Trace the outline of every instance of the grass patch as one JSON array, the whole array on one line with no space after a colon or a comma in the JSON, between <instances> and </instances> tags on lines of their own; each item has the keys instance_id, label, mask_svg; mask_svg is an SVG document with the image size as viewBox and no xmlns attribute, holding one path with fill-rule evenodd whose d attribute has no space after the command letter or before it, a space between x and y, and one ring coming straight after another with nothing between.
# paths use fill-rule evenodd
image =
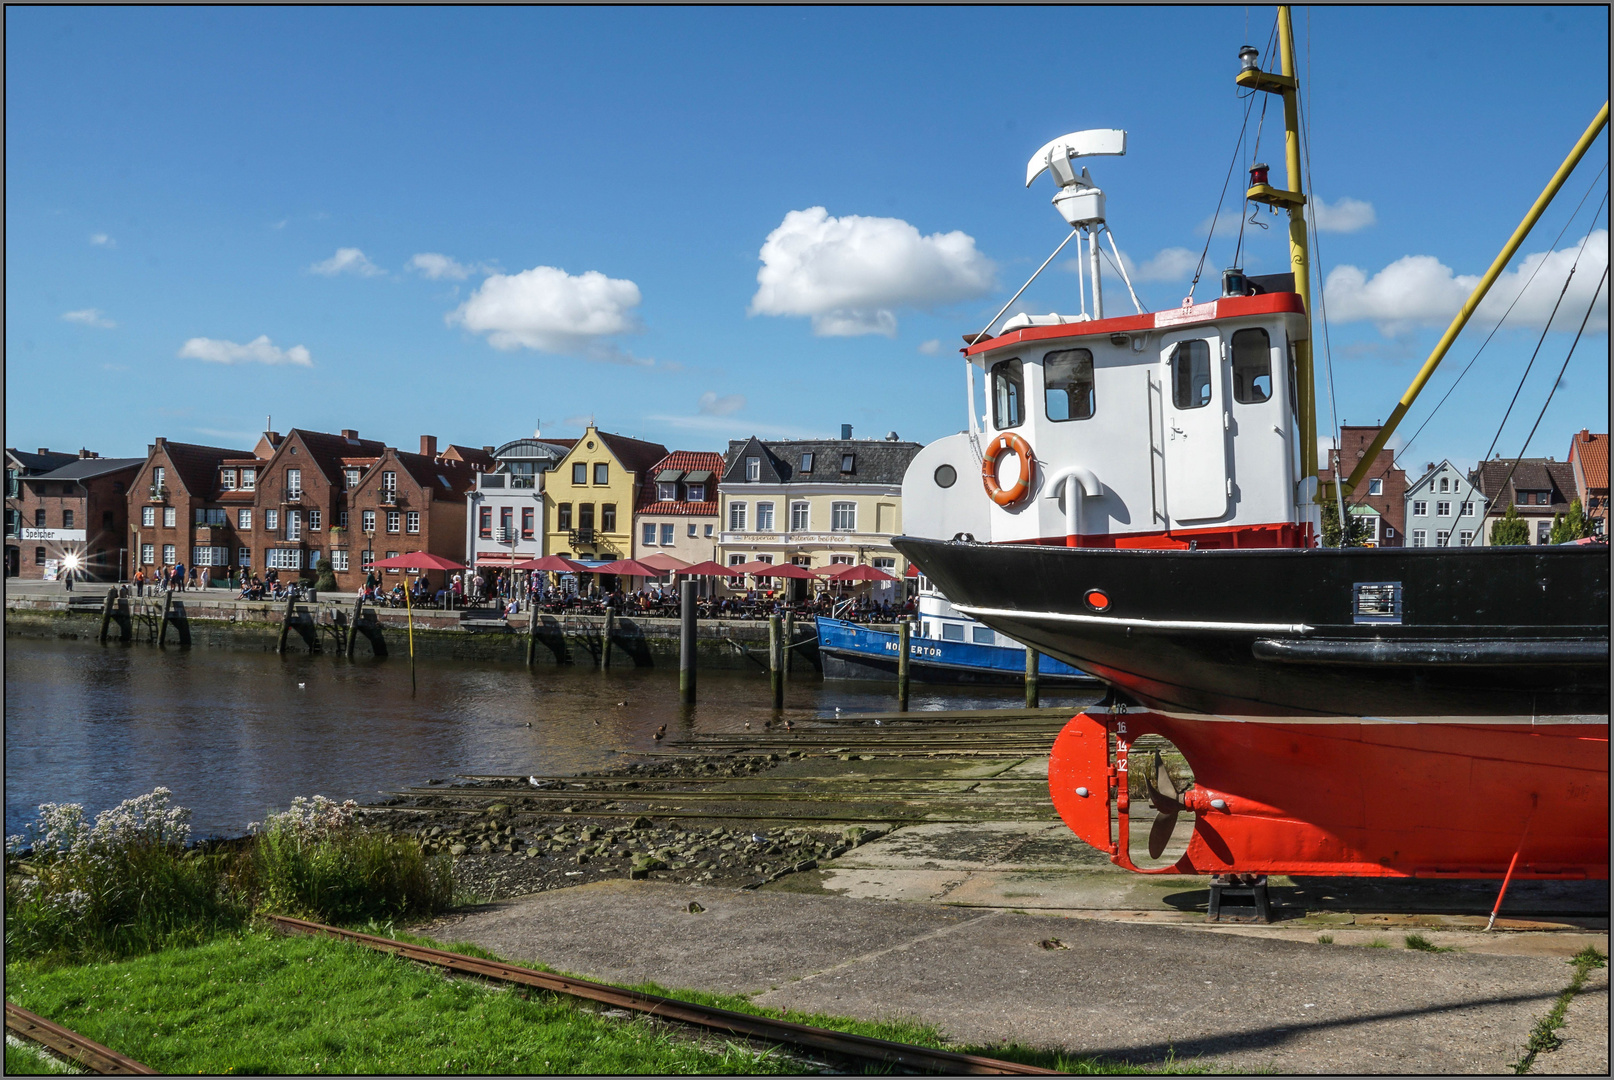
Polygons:
<instances>
[{"instance_id":1,"label":"grass patch","mask_svg":"<svg viewBox=\"0 0 1614 1080\"><path fill-rule=\"evenodd\" d=\"M1437 946L1421 933L1410 933L1404 936L1405 947L1410 950L1432 953L1444 953L1458 951L1456 947L1446 946Z\"/></svg>"},{"instance_id":2,"label":"grass patch","mask_svg":"<svg viewBox=\"0 0 1614 1080\"><path fill-rule=\"evenodd\" d=\"M1319 934L1317 939L1319 944L1330 945L1334 943L1334 936L1331 934Z\"/></svg>"},{"instance_id":3,"label":"grass patch","mask_svg":"<svg viewBox=\"0 0 1614 1080\"><path fill-rule=\"evenodd\" d=\"M1521 1075L1529 1072L1539 1054L1557 1049L1562 1042L1558 1032L1563 1025L1568 1006L1584 984L1590 971L1606 966L1608 957L1595 947L1588 946L1569 960L1574 970L1570 984L1558 997L1552 1009L1535 1026L1526 1044L1524 1056L1514 1066L1515 1073Z\"/></svg>"},{"instance_id":4,"label":"grass patch","mask_svg":"<svg viewBox=\"0 0 1614 1080\"><path fill-rule=\"evenodd\" d=\"M1364 947L1371 948L1390 948L1389 942L1380 937L1375 937L1366 943Z\"/></svg>"},{"instance_id":5,"label":"grass patch","mask_svg":"<svg viewBox=\"0 0 1614 1080\"><path fill-rule=\"evenodd\" d=\"M41 1049L37 1048L7 1033L5 1049L5 1075L57 1075L80 1072Z\"/></svg>"}]
</instances>

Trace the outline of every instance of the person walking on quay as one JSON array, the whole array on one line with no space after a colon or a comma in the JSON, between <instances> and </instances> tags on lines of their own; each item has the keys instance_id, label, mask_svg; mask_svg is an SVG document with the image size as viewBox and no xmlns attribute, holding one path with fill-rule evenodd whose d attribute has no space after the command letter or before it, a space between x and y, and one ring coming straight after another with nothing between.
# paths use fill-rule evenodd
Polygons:
<instances>
[{"instance_id":1,"label":"person walking on quay","mask_svg":"<svg viewBox=\"0 0 1614 1080\"><path fill-rule=\"evenodd\" d=\"M64 572L65 586L66 591L73 591L73 571L69 569Z\"/></svg>"},{"instance_id":2,"label":"person walking on quay","mask_svg":"<svg viewBox=\"0 0 1614 1080\"><path fill-rule=\"evenodd\" d=\"M176 561L174 572L176 590L184 592L186 579L186 569L185 564L181 561Z\"/></svg>"},{"instance_id":3,"label":"person walking on quay","mask_svg":"<svg viewBox=\"0 0 1614 1080\"><path fill-rule=\"evenodd\" d=\"M133 584L134 582L137 597L143 597L143 592L145 581L145 577L143 568L137 568L133 577Z\"/></svg>"}]
</instances>

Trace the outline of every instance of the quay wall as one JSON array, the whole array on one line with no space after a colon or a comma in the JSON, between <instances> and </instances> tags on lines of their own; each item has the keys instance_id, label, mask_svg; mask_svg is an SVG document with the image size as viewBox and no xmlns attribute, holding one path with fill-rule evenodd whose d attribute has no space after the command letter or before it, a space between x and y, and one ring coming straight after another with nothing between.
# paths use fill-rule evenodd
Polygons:
<instances>
[{"instance_id":1,"label":"quay wall","mask_svg":"<svg viewBox=\"0 0 1614 1080\"><path fill-rule=\"evenodd\" d=\"M286 612L285 603L253 602L175 593L166 647L274 651L279 643ZM525 663L529 637L527 615L467 630L457 613L421 612L414 615L414 645L416 657ZM71 601L65 597L7 596L5 607L5 636L98 641L101 621L98 597L86 590ZM766 671L768 623L756 620L700 620L696 626L699 668ZM616 616L611 629L609 662L612 667L647 667L677 670L679 659L679 624L677 619ZM602 616L540 616L534 663L598 666L606 620ZM285 646L288 652L335 654L342 651L353 606L350 600L296 603ZM408 658L407 611L364 608L352 654L355 659ZM109 629L108 642L155 647L160 629L161 598L128 599ZM796 624L793 670L818 672L820 665L813 625L805 620Z\"/></svg>"}]
</instances>

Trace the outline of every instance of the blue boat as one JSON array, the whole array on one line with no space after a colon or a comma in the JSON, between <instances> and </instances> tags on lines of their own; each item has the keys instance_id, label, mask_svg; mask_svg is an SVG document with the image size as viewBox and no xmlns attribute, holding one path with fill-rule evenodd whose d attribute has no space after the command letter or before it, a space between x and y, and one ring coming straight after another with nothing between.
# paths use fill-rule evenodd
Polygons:
<instances>
[{"instance_id":1,"label":"blue boat","mask_svg":"<svg viewBox=\"0 0 1614 1080\"><path fill-rule=\"evenodd\" d=\"M921 622L921 636L910 637L910 680L921 683L1014 684L1025 680L1025 647L1016 643L998 645L994 630L975 624L993 643L960 640L940 636L940 623ZM817 617L818 647L825 679L895 679L899 649L898 634L832 618ZM1100 685L1093 677L1045 654L1039 661L1039 680L1056 684ZM937 637L922 636L924 630L936 629Z\"/></svg>"}]
</instances>

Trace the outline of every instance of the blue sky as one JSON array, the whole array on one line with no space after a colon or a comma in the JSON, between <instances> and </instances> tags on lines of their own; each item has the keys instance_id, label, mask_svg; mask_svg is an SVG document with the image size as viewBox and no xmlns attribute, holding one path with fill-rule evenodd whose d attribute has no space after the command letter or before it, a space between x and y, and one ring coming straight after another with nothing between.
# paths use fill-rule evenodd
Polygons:
<instances>
[{"instance_id":1,"label":"blue sky","mask_svg":"<svg viewBox=\"0 0 1614 1080\"><path fill-rule=\"evenodd\" d=\"M964 425L958 335L978 329L1065 236L1047 178L1024 190L1024 162L1048 139L1080 128L1125 127L1129 153L1090 164L1146 307L1175 306L1199 258L1245 112L1232 84L1240 45L1269 41L1273 7L1012 9L9 9L6 18L6 444L141 454L153 436L249 448L270 413L276 427L347 428L412 449L420 433L478 446L528 434L575 435L582 420L684 449L722 449L728 437L836 432L934 439ZM1352 423L1384 417L1453 313L1608 93L1606 8L1343 8L1295 9L1310 131L1339 412ZM1605 191L1605 132L1513 264L1542 270L1507 323L1407 456L1407 466L1483 455ZM1562 458L1576 429L1608 430L1607 290L1530 451ZM1513 455L1540 408L1608 258L1606 207L1498 449ZM1485 338L1494 305L1466 331L1403 429L1409 436ZM1076 311L1076 281L1060 257L1011 311ZM1262 212L1271 229L1246 226L1244 266L1253 273L1287 270L1284 224ZM1258 152L1281 182L1281 110L1273 99ZM1219 229L1197 295L1211 297L1236 240ZM1220 220L1237 225L1246 152ZM1113 272L1106 279L1106 312L1131 310ZM1494 295L1511 302L1523 281L1511 273Z\"/></svg>"}]
</instances>

